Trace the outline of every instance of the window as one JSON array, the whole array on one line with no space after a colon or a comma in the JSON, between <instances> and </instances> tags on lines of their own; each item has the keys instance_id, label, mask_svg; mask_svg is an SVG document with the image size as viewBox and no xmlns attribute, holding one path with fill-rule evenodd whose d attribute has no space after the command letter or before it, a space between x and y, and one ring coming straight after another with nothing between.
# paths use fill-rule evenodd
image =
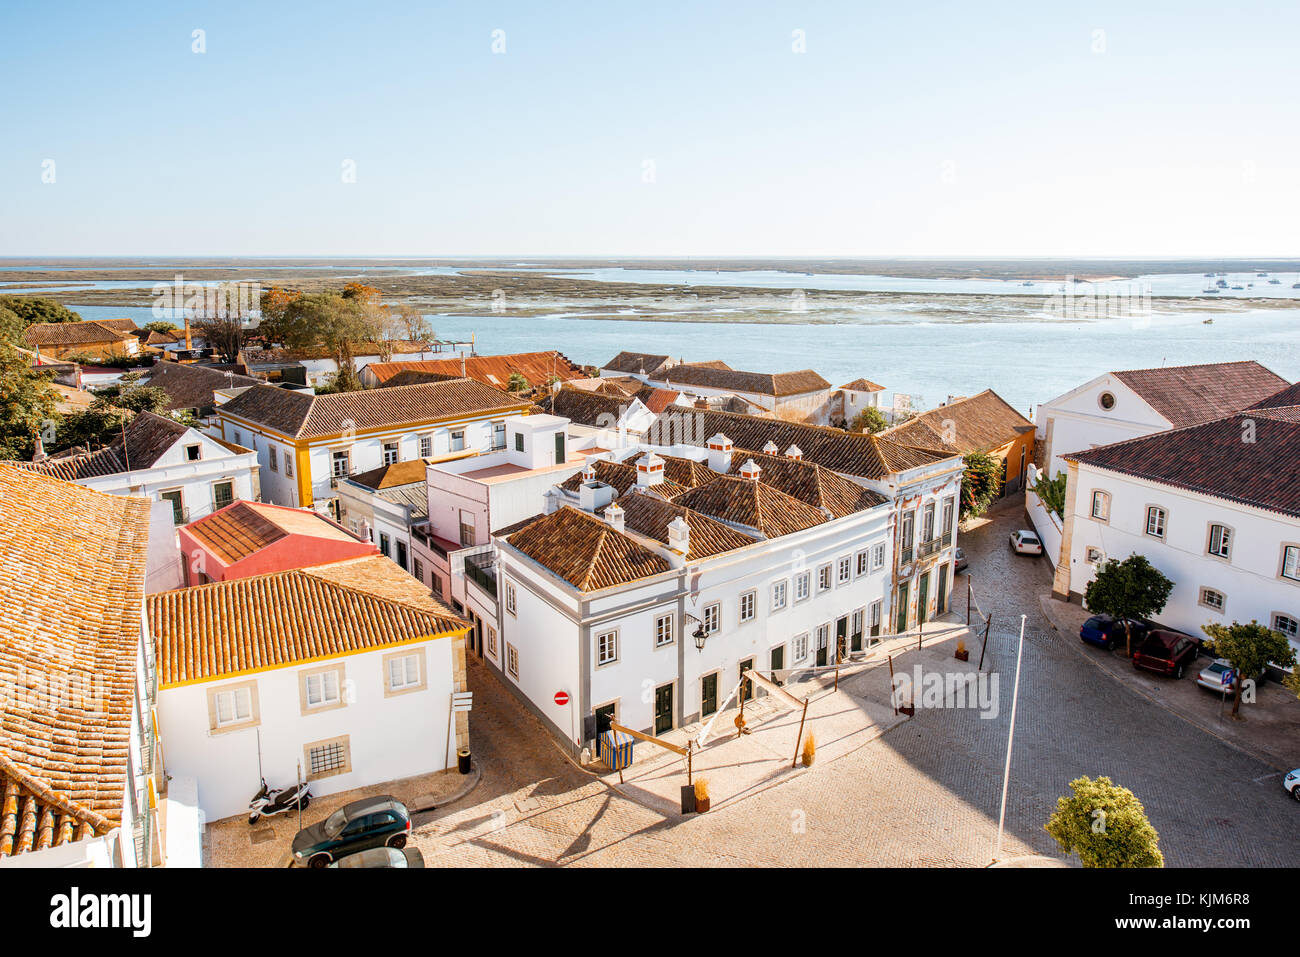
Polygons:
<instances>
[{"instance_id":1,"label":"window","mask_svg":"<svg viewBox=\"0 0 1300 957\"><path fill-rule=\"evenodd\" d=\"M855 576L860 577L866 574L868 570L868 551L864 550L856 553L855 570Z\"/></svg>"},{"instance_id":2,"label":"window","mask_svg":"<svg viewBox=\"0 0 1300 957\"><path fill-rule=\"evenodd\" d=\"M421 435L419 438L419 454L421 458L430 458L433 454L433 435Z\"/></svg>"},{"instance_id":3,"label":"window","mask_svg":"<svg viewBox=\"0 0 1300 957\"><path fill-rule=\"evenodd\" d=\"M1230 559L1232 531L1228 527L1212 523L1209 530L1209 539L1207 552L1213 556Z\"/></svg>"},{"instance_id":4,"label":"window","mask_svg":"<svg viewBox=\"0 0 1300 957\"><path fill-rule=\"evenodd\" d=\"M450 450L454 452L464 450L465 446L465 431L463 429L450 431Z\"/></svg>"},{"instance_id":5,"label":"window","mask_svg":"<svg viewBox=\"0 0 1300 957\"><path fill-rule=\"evenodd\" d=\"M1199 591L1199 604L1216 611L1223 611L1225 603L1225 598L1224 594L1214 589L1203 587Z\"/></svg>"},{"instance_id":6,"label":"window","mask_svg":"<svg viewBox=\"0 0 1300 957\"><path fill-rule=\"evenodd\" d=\"M399 540L395 543L396 551L395 562L404 570L408 570L408 548L406 542Z\"/></svg>"},{"instance_id":7,"label":"window","mask_svg":"<svg viewBox=\"0 0 1300 957\"><path fill-rule=\"evenodd\" d=\"M923 512L922 522L921 539L922 543L931 542L934 538L935 503L932 502L925 505Z\"/></svg>"},{"instance_id":8,"label":"window","mask_svg":"<svg viewBox=\"0 0 1300 957\"><path fill-rule=\"evenodd\" d=\"M338 478L346 477L350 472L350 452L346 450L337 450L332 453L331 460L331 475Z\"/></svg>"},{"instance_id":9,"label":"window","mask_svg":"<svg viewBox=\"0 0 1300 957\"><path fill-rule=\"evenodd\" d=\"M487 649L489 654L493 657L497 657L497 632L494 626L487 626Z\"/></svg>"},{"instance_id":10,"label":"window","mask_svg":"<svg viewBox=\"0 0 1300 957\"><path fill-rule=\"evenodd\" d=\"M475 544L475 526L474 515L472 511L461 509L459 513L460 544L463 546L471 546Z\"/></svg>"},{"instance_id":11,"label":"window","mask_svg":"<svg viewBox=\"0 0 1300 957\"><path fill-rule=\"evenodd\" d=\"M1166 514L1165 509L1155 506L1149 506L1146 511L1146 535L1153 537L1163 539L1165 534Z\"/></svg>"},{"instance_id":12,"label":"window","mask_svg":"<svg viewBox=\"0 0 1300 957\"><path fill-rule=\"evenodd\" d=\"M268 449L269 463L271 471L278 472L278 454L276 446L270 446Z\"/></svg>"},{"instance_id":13,"label":"window","mask_svg":"<svg viewBox=\"0 0 1300 957\"><path fill-rule=\"evenodd\" d=\"M774 612L785 608L787 603L787 593L788 587L787 580L782 580L772 583L771 590L771 607Z\"/></svg>"},{"instance_id":14,"label":"window","mask_svg":"<svg viewBox=\"0 0 1300 957\"><path fill-rule=\"evenodd\" d=\"M795 589L794 587L794 601L799 602L805 600L809 597L810 579L810 572L802 572L794 576Z\"/></svg>"},{"instance_id":15,"label":"window","mask_svg":"<svg viewBox=\"0 0 1300 957\"><path fill-rule=\"evenodd\" d=\"M524 437L522 433L515 433L515 450L518 452L524 452Z\"/></svg>"},{"instance_id":16,"label":"window","mask_svg":"<svg viewBox=\"0 0 1300 957\"><path fill-rule=\"evenodd\" d=\"M398 442L385 442L383 445L382 462L384 466L396 464L400 458Z\"/></svg>"},{"instance_id":17,"label":"window","mask_svg":"<svg viewBox=\"0 0 1300 957\"><path fill-rule=\"evenodd\" d=\"M518 659L517 649L511 643L506 643L506 661L508 673L515 678L519 678Z\"/></svg>"},{"instance_id":18,"label":"window","mask_svg":"<svg viewBox=\"0 0 1300 957\"><path fill-rule=\"evenodd\" d=\"M304 747L308 776L312 779L351 772L349 736L344 735L337 738L320 741L309 744Z\"/></svg>"},{"instance_id":19,"label":"window","mask_svg":"<svg viewBox=\"0 0 1300 957\"><path fill-rule=\"evenodd\" d=\"M379 547L383 555L390 556L391 541L389 534L380 532L379 537Z\"/></svg>"},{"instance_id":20,"label":"window","mask_svg":"<svg viewBox=\"0 0 1300 957\"><path fill-rule=\"evenodd\" d=\"M1108 521L1110 498L1109 494L1103 491L1097 490L1092 491L1091 510L1090 514L1092 518L1101 521Z\"/></svg>"},{"instance_id":21,"label":"window","mask_svg":"<svg viewBox=\"0 0 1300 957\"><path fill-rule=\"evenodd\" d=\"M882 600L877 600L870 605L868 611L868 616L870 632L870 636L874 638L878 637L881 633L882 613Z\"/></svg>"},{"instance_id":22,"label":"window","mask_svg":"<svg viewBox=\"0 0 1300 957\"><path fill-rule=\"evenodd\" d=\"M913 543L915 515L915 511L910 511L905 513L903 517L901 542L904 553L903 562L910 562L911 558L911 550Z\"/></svg>"},{"instance_id":23,"label":"window","mask_svg":"<svg viewBox=\"0 0 1300 957\"><path fill-rule=\"evenodd\" d=\"M424 581L424 573L423 564L420 559L413 559L413 576L415 577L423 583Z\"/></svg>"},{"instance_id":24,"label":"window","mask_svg":"<svg viewBox=\"0 0 1300 957\"><path fill-rule=\"evenodd\" d=\"M516 615L516 593L514 583L506 582L506 610L512 615Z\"/></svg>"},{"instance_id":25,"label":"window","mask_svg":"<svg viewBox=\"0 0 1300 957\"><path fill-rule=\"evenodd\" d=\"M1088 546L1085 551L1085 560L1090 564L1101 564L1104 560L1104 555L1101 549L1095 546Z\"/></svg>"},{"instance_id":26,"label":"window","mask_svg":"<svg viewBox=\"0 0 1300 957\"><path fill-rule=\"evenodd\" d=\"M422 653L397 653L386 658L387 676L387 692L393 692L416 690L424 685L422 670Z\"/></svg>"},{"instance_id":27,"label":"window","mask_svg":"<svg viewBox=\"0 0 1300 957\"><path fill-rule=\"evenodd\" d=\"M1300 636L1300 623L1293 617L1279 613L1275 613L1272 617L1272 628L1281 633L1289 639L1295 642Z\"/></svg>"},{"instance_id":28,"label":"window","mask_svg":"<svg viewBox=\"0 0 1300 957\"><path fill-rule=\"evenodd\" d=\"M795 662L803 661L807 656L809 639L809 634L805 632L795 636L793 640L793 648L792 655Z\"/></svg>"},{"instance_id":29,"label":"window","mask_svg":"<svg viewBox=\"0 0 1300 957\"><path fill-rule=\"evenodd\" d=\"M662 647L673 643L674 639L674 617L670 614L658 616L655 620L655 647Z\"/></svg>"},{"instance_id":30,"label":"window","mask_svg":"<svg viewBox=\"0 0 1300 957\"><path fill-rule=\"evenodd\" d=\"M213 729L227 728L237 725L241 726L255 721L253 689L250 685L214 691L210 697L211 725Z\"/></svg>"},{"instance_id":31,"label":"window","mask_svg":"<svg viewBox=\"0 0 1300 957\"><path fill-rule=\"evenodd\" d=\"M885 543L880 543L872 547L871 554L871 566L874 571L883 568L885 560Z\"/></svg>"},{"instance_id":32,"label":"window","mask_svg":"<svg viewBox=\"0 0 1300 957\"><path fill-rule=\"evenodd\" d=\"M720 630L720 603L715 603L705 606L703 616L703 627L706 634L714 634Z\"/></svg>"},{"instance_id":33,"label":"window","mask_svg":"<svg viewBox=\"0 0 1300 957\"><path fill-rule=\"evenodd\" d=\"M304 712L311 710L340 706L343 702L341 697L342 675L342 666L329 666L301 673L301 705Z\"/></svg>"},{"instance_id":34,"label":"window","mask_svg":"<svg viewBox=\"0 0 1300 957\"><path fill-rule=\"evenodd\" d=\"M753 620L755 616L756 596L756 592L752 591L748 591L740 596L739 609L739 620L743 623Z\"/></svg>"},{"instance_id":35,"label":"window","mask_svg":"<svg viewBox=\"0 0 1300 957\"><path fill-rule=\"evenodd\" d=\"M849 582L852 576L852 560L851 556L845 556L838 559L837 566L837 574L836 578L837 584L843 584Z\"/></svg>"},{"instance_id":36,"label":"window","mask_svg":"<svg viewBox=\"0 0 1300 957\"><path fill-rule=\"evenodd\" d=\"M192 444L185 447L186 460L192 462L201 460L201 445L197 444Z\"/></svg>"},{"instance_id":37,"label":"window","mask_svg":"<svg viewBox=\"0 0 1300 957\"><path fill-rule=\"evenodd\" d=\"M233 444L241 446L243 445L242 438L242 433L236 429L233 433Z\"/></svg>"},{"instance_id":38,"label":"window","mask_svg":"<svg viewBox=\"0 0 1300 957\"><path fill-rule=\"evenodd\" d=\"M229 505L234 501L233 486L233 482L227 480L219 482L213 484L213 500L215 509L220 509Z\"/></svg>"},{"instance_id":39,"label":"window","mask_svg":"<svg viewBox=\"0 0 1300 957\"><path fill-rule=\"evenodd\" d=\"M160 500L170 502L172 506L173 519L174 525L184 525L186 516L183 501L183 496L181 490L168 490L159 493Z\"/></svg>"},{"instance_id":40,"label":"window","mask_svg":"<svg viewBox=\"0 0 1300 957\"><path fill-rule=\"evenodd\" d=\"M1108 391L1104 391L1099 395L1098 400L1099 405L1103 410L1110 411L1114 406L1116 401L1114 394Z\"/></svg>"},{"instance_id":41,"label":"window","mask_svg":"<svg viewBox=\"0 0 1300 957\"><path fill-rule=\"evenodd\" d=\"M602 665L618 661L618 631L612 631L600 634L596 637L597 655L597 664Z\"/></svg>"},{"instance_id":42,"label":"window","mask_svg":"<svg viewBox=\"0 0 1300 957\"><path fill-rule=\"evenodd\" d=\"M819 593L829 590L832 586L832 565L828 563L819 567L818 572L818 582L817 587Z\"/></svg>"},{"instance_id":43,"label":"window","mask_svg":"<svg viewBox=\"0 0 1300 957\"><path fill-rule=\"evenodd\" d=\"M944 499L943 505L940 531L946 543L950 540L953 528L953 518L955 503L954 496L949 496Z\"/></svg>"},{"instance_id":44,"label":"window","mask_svg":"<svg viewBox=\"0 0 1300 957\"><path fill-rule=\"evenodd\" d=\"M294 473L293 464L293 458L289 450L286 450L283 457L284 467L284 473L286 477L293 477Z\"/></svg>"},{"instance_id":45,"label":"window","mask_svg":"<svg viewBox=\"0 0 1300 957\"><path fill-rule=\"evenodd\" d=\"M1284 545L1283 550L1281 576L1294 581L1300 581L1300 545Z\"/></svg>"},{"instance_id":46,"label":"window","mask_svg":"<svg viewBox=\"0 0 1300 957\"><path fill-rule=\"evenodd\" d=\"M506 424L502 421L492 423L492 450L504 450L506 446Z\"/></svg>"}]
</instances>

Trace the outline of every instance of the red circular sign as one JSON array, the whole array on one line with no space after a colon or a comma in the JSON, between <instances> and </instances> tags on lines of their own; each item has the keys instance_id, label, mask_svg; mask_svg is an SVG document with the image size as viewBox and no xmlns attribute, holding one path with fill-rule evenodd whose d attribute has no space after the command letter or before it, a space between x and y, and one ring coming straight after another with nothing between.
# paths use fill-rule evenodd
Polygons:
<instances>
[{"instance_id":1,"label":"red circular sign","mask_svg":"<svg viewBox=\"0 0 1300 957\"><path fill-rule=\"evenodd\" d=\"M570 697L568 693L564 691L560 691L555 694L554 699L555 703L559 706L563 706L569 703Z\"/></svg>"}]
</instances>

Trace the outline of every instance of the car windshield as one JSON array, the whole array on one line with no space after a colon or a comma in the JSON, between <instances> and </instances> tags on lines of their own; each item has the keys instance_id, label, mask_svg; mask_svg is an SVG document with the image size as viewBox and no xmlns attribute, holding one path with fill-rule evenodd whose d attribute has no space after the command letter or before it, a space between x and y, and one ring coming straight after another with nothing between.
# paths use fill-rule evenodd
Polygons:
<instances>
[{"instance_id":1,"label":"car windshield","mask_svg":"<svg viewBox=\"0 0 1300 957\"><path fill-rule=\"evenodd\" d=\"M1038 539L1034 535L1026 533L1022 533L1021 537L1024 542L1028 544L1038 544Z\"/></svg>"},{"instance_id":2,"label":"car windshield","mask_svg":"<svg viewBox=\"0 0 1300 957\"><path fill-rule=\"evenodd\" d=\"M1227 665L1217 661L1215 661L1205 668L1204 670L1211 673L1220 674L1228 670Z\"/></svg>"},{"instance_id":3,"label":"car windshield","mask_svg":"<svg viewBox=\"0 0 1300 957\"><path fill-rule=\"evenodd\" d=\"M343 810L340 809L329 816L324 823L323 828L326 835L332 838L337 836L340 833L347 822L347 818Z\"/></svg>"}]
</instances>

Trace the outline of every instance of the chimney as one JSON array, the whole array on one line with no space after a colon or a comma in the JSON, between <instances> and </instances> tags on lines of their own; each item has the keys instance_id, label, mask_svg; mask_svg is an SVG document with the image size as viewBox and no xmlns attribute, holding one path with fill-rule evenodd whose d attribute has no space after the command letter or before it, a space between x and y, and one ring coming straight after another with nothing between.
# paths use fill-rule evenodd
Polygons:
<instances>
[{"instance_id":1,"label":"chimney","mask_svg":"<svg viewBox=\"0 0 1300 957\"><path fill-rule=\"evenodd\" d=\"M708 465L711 470L723 474L730 473L733 445L731 440L722 433L718 433L707 440L708 454Z\"/></svg>"},{"instance_id":2,"label":"chimney","mask_svg":"<svg viewBox=\"0 0 1300 957\"><path fill-rule=\"evenodd\" d=\"M697 409L706 410L709 408L707 399L703 397L697 397L694 403L694 407Z\"/></svg>"},{"instance_id":3,"label":"chimney","mask_svg":"<svg viewBox=\"0 0 1300 957\"><path fill-rule=\"evenodd\" d=\"M757 482L761 474L761 469L751 458L744 463L740 470L741 477L747 480Z\"/></svg>"},{"instance_id":4,"label":"chimney","mask_svg":"<svg viewBox=\"0 0 1300 957\"><path fill-rule=\"evenodd\" d=\"M35 447L31 462L40 462L46 459L47 455L44 449L42 436L40 427L35 431Z\"/></svg>"},{"instance_id":5,"label":"chimney","mask_svg":"<svg viewBox=\"0 0 1300 957\"><path fill-rule=\"evenodd\" d=\"M765 445L762 450L765 454L774 455L779 454L779 450L774 441L769 440Z\"/></svg>"},{"instance_id":6,"label":"chimney","mask_svg":"<svg viewBox=\"0 0 1300 957\"><path fill-rule=\"evenodd\" d=\"M664 460L652 451L640 458L636 465L637 473L637 486L646 487L662 484L664 475Z\"/></svg>"},{"instance_id":7,"label":"chimney","mask_svg":"<svg viewBox=\"0 0 1300 957\"><path fill-rule=\"evenodd\" d=\"M596 477L596 471L593 464L589 461L583 469L581 473L581 478L584 483L595 481Z\"/></svg>"},{"instance_id":8,"label":"chimney","mask_svg":"<svg viewBox=\"0 0 1300 957\"><path fill-rule=\"evenodd\" d=\"M619 532L623 532L624 528L624 510L616 504L611 504L604 512L605 521L610 527Z\"/></svg>"},{"instance_id":9,"label":"chimney","mask_svg":"<svg viewBox=\"0 0 1300 957\"><path fill-rule=\"evenodd\" d=\"M683 517L679 516L668 524L668 548L673 552L684 557L690 552L690 527Z\"/></svg>"},{"instance_id":10,"label":"chimney","mask_svg":"<svg viewBox=\"0 0 1300 957\"><path fill-rule=\"evenodd\" d=\"M592 480L594 481L584 481L579 488L579 504L581 509L593 514L614 500L615 490L611 485Z\"/></svg>"},{"instance_id":11,"label":"chimney","mask_svg":"<svg viewBox=\"0 0 1300 957\"><path fill-rule=\"evenodd\" d=\"M193 349L191 333L190 318L187 310L183 315L185 338L185 348L188 352Z\"/></svg>"},{"instance_id":12,"label":"chimney","mask_svg":"<svg viewBox=\"0 0 1300 957\"><path fill-rule=\"evenodd\" d=\"M802 461L802 451L793 443L785 452L786 457L795 461Z\"/></svg>"}]
</instances>

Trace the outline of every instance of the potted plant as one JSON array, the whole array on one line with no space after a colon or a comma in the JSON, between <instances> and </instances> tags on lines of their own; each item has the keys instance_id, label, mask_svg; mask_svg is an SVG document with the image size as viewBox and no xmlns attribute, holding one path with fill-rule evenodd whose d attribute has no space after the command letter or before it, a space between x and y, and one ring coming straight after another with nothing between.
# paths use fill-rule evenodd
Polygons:
<instances>
[{"instance_id":1,"label":"potted plant","mask_svg":"<svg viewBox=\"0 0 1300 957\"><path fill-rule=\"evenodd\" d=\"M810 733L804 743L801 758L802 762L805 767L811 767L814 762L816 749L815 736Z\"/></svg>"},{"instance_id":2,"label":"potted plant","mask_svg":"<svg viewBox=\"0 0 1300 957\"><path fill-rule=\"evenodd\" d=\"M694 781L694 787L696 802L696 808L697 812L705 812L709 810L711 802L708 790L708 784L707 779L701 778Z\"/></svg>"},{"instance_id":3,"label":"potted plant","mask_svg":"<svg viewBox=\"0 0 1300 957\"><path fill-rule=\"evenodd\" d=\"M968 661L969 657L969 652L965 644L964 640L959 640L956 647L954 655L955 658L962 661Z\"/></svg>"}]
</instances>

